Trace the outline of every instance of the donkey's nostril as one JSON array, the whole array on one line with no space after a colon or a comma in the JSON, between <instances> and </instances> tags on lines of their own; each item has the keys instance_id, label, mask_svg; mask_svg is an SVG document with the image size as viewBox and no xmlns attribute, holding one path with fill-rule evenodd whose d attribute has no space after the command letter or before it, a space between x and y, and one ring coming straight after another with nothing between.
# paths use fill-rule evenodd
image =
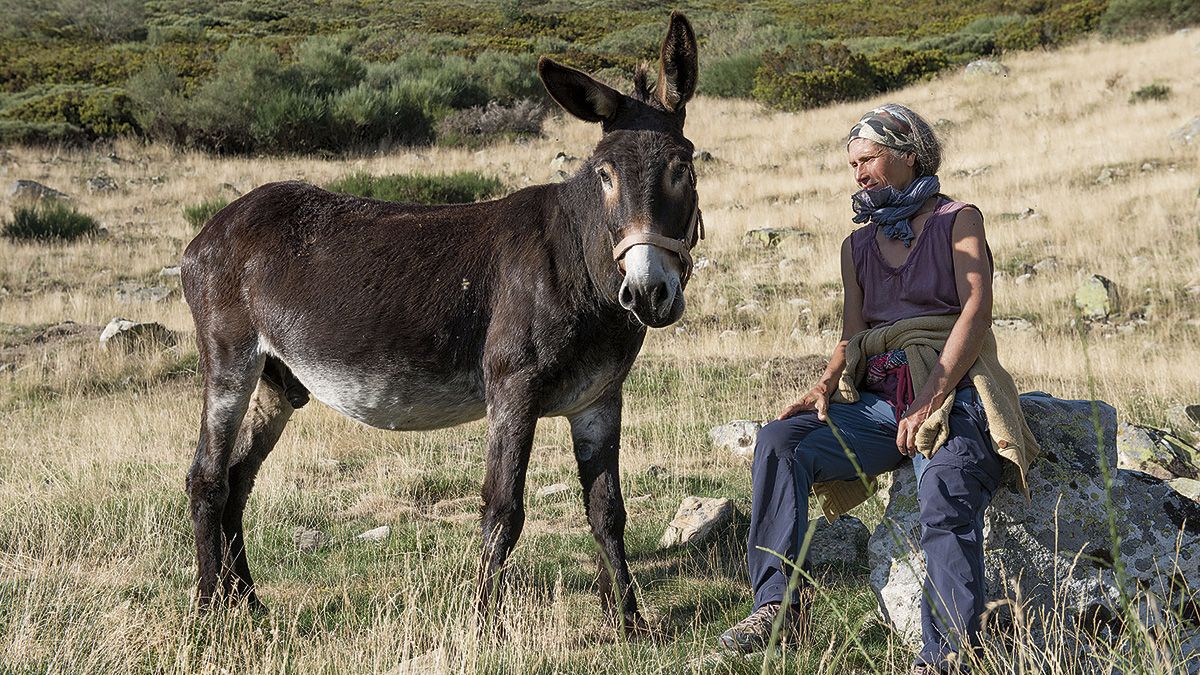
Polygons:
<instances>
[{"instance_id":1,"label":"donkey's nostril","mask_svg":"<svg viewBox=\"0 0 1200 675\"><path fill-rule=\"evenodd\" d=\"M627 283L622 283L619 292L619 301L622 307L628 310L632 309L634 302L634 296Z\"/></svg>"},{"instance_id":2,"label":"donkey's nostril","mask_svg":"<svg viewBox=\"0 0 1200 675\"><path fill-rule=\"evenodd\" d=\"M658 308L665 304L669 295L668 285L664 282L655 285L652 290L650 297L652 307Z\"/></svg>"}]
</instances>

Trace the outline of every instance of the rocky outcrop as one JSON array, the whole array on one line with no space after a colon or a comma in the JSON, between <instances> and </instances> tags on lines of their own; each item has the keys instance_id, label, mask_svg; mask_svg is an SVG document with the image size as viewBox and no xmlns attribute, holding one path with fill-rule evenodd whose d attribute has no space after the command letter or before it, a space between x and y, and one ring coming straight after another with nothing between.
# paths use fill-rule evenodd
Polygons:
<instances>
[{"instance_id":1,"label":"rocky outcrop","mask_svg":"<svg viewBox=\"0 0 1200 675\"><path fill-rule=\"evenodd\" d=\"M132 352L140 348L157 348L174 346L178 341L178 336L172 331L157 323L140 323L121 318L113 318L103 330L99 337L99 343L106 350L114 347L127 352Z\"/></svg>"},{"instance_id":2,"label":"rocky outcrop","mask_svg":"<svg viewBox=\"0 0 1200 675\"><path fill-rule=\"evenodd\" d=\"M763 422L748 420L735 420L726 424L710 429L709 434L710 441L713 447L730 452L734 456L752 462L757 432L763 427Z\"/></svg>"},{"instance_id":3,"label":"rocky outcrop","mask_svg":"<svg viewBox=\"0 0 1200 675\"><path fill-rule=\"evenodd\" d=\"M682 545L697 545L705 541L710 535L723 530L732 525L736 510L731 500L724 498L712 498L689 496L683 500L674 517L664 532L660 540L660 548L666 548Z\"/></svg>"},{"instance_id":4,"label":"rocky outcrop","mask_svg":"<svg viewBox=\"0 0 1200 675\"><path fill-rule=\"evenodd\" d=\"M1156 478L1169 481L1176 478L1200 479L1200 468L1197 461L1196 450L1176 436L1160 429L1121 422L1118 426L1116 441L1119 467L1148 474Z\"/></svg>"},{"instance_id":5,"label":"rocky outcrop","mask_svg":"<svg viewBox=\"0 0 1200 675\"><path fill-rule=\"evenodd\" d=\"M1075 304L1084 318L1093 319L1103 319L1118 311L1120 307L1120 299L1116 285L1110 280L1100 275L1091 275L1077 290L1074 298Z\"/></svg>"},{"instance_id":6,"label":"rocky outcrop","mask_svg":"<svg viewBox=\"0 0 1200 675\"><path fill-rule=\"evenodd\" d=\"M821 516L815 523L815 529L806 558L808 562L816 568L832 566L841 567L860 567L867 563L867 550L870 532L864 523L857 518L849 515L843 515L830 522Z\"/></svg>"},{"instance_id":7,"label":"rocky outcrop","mask_svg":"<svg viewBox=\"0 0 1200 675\"><path fill-rule=\"evenodd\" d=\"M1190 601L1192 589L1200 589L1200 506L1165 483L1146 474L1116 468L1116 410L1103 402L1065 401L1042 395L1022 396L1022 409L1043 451L1029 473L1030 499L1011 488L1011 480L996 493L984 519L988 600L1020 602L1021 614L1035 639L1050 627L1041 618L1057 614L1066 630L1079 629L1105 638L1121 631L1119 604L1122 592L1145 609L1141 620L1149 626L1171 620L1160 608ZM914 647L920 641L919 610L924 563L918 544L920 535L915 478L910 464L895 471L884 519L870 540L871 582L887 619ZM1013 619L1002 601L992 622L1002 627ZM1114 551L1109 529L1114 527L1120 538L1120 548ZM1110 497L1105 495L1105 471L1113 477Z\"/></svg>"}]
</instances>

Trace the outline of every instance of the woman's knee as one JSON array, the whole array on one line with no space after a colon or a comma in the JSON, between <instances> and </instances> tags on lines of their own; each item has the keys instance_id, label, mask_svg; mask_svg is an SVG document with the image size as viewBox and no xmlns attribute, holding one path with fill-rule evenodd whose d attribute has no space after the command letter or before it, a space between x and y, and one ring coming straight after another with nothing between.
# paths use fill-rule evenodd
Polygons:
<instances>
[{"instance_id":1,"label":"woman's knee","mask_svg":"<svg viewBox=\"0 0 1200 675\"><path fill-rule=\"evenodd\" d=\"M754 456L755 464L769 460L778 461L783 460L790 461L794 457L797 447L809 432L816 428L816 424L812 424L805 418L809 415L805 413L795 417L770 422L761 428L757 435ZM810 416L815 420L815 413Z\"/></svg>"},{"instance_id":2,"label":"woman's knee","mask_svg":"<svg viewBox=\"0 0 1200 675\"><path fill-rule=\"evenodd\" d=\"M918 498L921 522L925 527L959 532L973 528L981 511L987 506L990 496L970 469L948 462L932 461L924 471L918 484Z\"/></svg>"}]
</instances>

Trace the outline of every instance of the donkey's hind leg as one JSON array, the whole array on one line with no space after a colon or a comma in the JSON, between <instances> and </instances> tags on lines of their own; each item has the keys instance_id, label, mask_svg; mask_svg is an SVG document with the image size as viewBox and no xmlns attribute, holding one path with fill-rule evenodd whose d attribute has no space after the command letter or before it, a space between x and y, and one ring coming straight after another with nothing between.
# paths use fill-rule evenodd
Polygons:
<instances>
[{"instance_id":1,"label":"donkey's hind leg","mask_svg":"<svg viewBox=\"0 0 1200 675\"><path fill-rule=\"evenodd\" d=\"M268 357L263 375L259 380L242 425L232 454L229 472L229 492L222 519L224 565L221 570L222 587L226 598L232 601L245 600L252 609L266 609L257 596L247 562L243 523L243 516L248 498L260 467L277 442L294 410L292 401L285 392L289 374L284 365Z\"/></svg>"},{"instance_id":2,"label":"donkey's hind leg","mask_svg":"<svg viewBox=\"0 0 1200 675\"><path fill-rule=\"evenodd\" d=\"M205 382L200 437L193 463L187 477L187 489L196 545L198 586L197 601L202 609L210 606L218 590L225 545L222 528L224 512L230 492L229 477L230 461L250 399L263 368L264 358L257 350L257 343L252 333L239 340L217 339L214 335L200 338L200 362Z\"/></svg>"}]
</instances>

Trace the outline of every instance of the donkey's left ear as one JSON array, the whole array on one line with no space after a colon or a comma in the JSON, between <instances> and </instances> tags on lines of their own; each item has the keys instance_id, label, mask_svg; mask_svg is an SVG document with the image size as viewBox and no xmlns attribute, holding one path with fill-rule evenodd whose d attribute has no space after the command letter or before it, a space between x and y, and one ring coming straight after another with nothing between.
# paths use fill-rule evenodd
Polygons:
<instances>
[{"instance_id":1,"label":"donkey's left ear","mask_svg":"<svg viewBox=\"0 0 1200 675\"><path fill-rule=\"evenodd\" d=\"M692 27L684 15L677 11L672 11L668 30L661 48L660 69L656 91L659 101L667 111L679 112L692 97L697 86L698 72L697 41Z\"/></svg>"},{"instance_id":2,"label":"donkey's left ear","mask_svg":"<svg viewBox=\"0 0 1200 675\"><path fill-rule=\"evenodd\" d=\"M539 76L551 97L565 110L579 119L589 122L604 122L611 119L618 111L623 98L622 94L582 72L559 64L544 56L538 62Z\"/></svg>"}]
</instances>

